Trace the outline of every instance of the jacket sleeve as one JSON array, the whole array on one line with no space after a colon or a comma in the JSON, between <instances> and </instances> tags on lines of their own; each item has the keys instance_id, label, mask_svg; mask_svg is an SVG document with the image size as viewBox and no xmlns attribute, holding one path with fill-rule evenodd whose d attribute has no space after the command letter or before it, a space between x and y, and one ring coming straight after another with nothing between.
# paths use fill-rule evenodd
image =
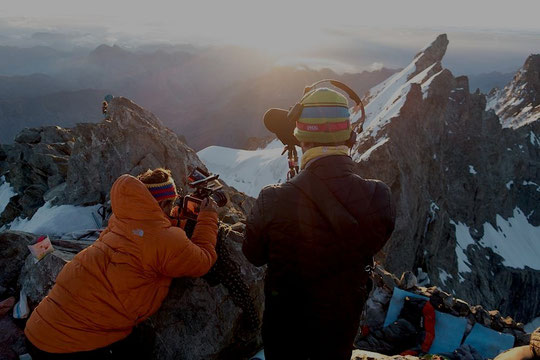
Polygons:
<instances>
[{"instance_id":1,"label":"jacket sleeve","mask_svg":"<svg viewBox=\"0 0 540 360\"><path fill-rule=\"evenodd\" d=\"M396 212L390 189L386 184L380 181L376 181L374 192L370 208L370 214L369 214L371 229L376 240L368 245L370 252L372 256L379 252L390 238L395 226Z\"/></svg>"},{"instance_id":2,"label":"jacket sleeve","mask_svg":"<svg viewBox=\"0 0 540 360\"><path fill-rule=\"evenodd\" d=\"M156 249L156 255L154 259L154 267L160 274L170 277L179 277L183 276L194 277L198 277L207 273L213 265L217 259L217 254L215 248L218 230L217 219L217 213L209 211L204 211L200 213L191 241L187 237L185 233L181 228L172 227L167 229L167 234L158 240L159 244Z\"/></svg>"},{"instance_id":3,"label":"jacket sleeve","mask_svg":"<svg viewBox=\"0 0 540 360\"><path fill-rule=\"evenodd\" d=\"M265 230L265 216L269 216L264 212L265 202L267 201L269 188L264 188L260 193L248 217L246 227L246 233L242 248L243 253L250 262L256 266L262 266L268 262L268 239Z\"/></svg>"}]
</instances>

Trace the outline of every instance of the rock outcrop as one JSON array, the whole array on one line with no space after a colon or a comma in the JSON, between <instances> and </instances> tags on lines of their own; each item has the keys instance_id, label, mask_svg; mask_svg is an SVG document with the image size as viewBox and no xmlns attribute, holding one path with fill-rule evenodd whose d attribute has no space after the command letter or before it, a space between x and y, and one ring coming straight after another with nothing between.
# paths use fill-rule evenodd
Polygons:
<instances>
[{"instance_id":1,"label":"rock outcrop","mask_svg":"<svg viewBox=\"0 0 540 360\"><path fill-rule=\"evenodd\" d=\"M501 90L497 89L493 89L489 94L487 108L494 110L499 117L503 127L517 128L540 119L540 54L536 54L528 57L523 66L516 74L511 82Z\"/></svg>"},{"instance_id":2,"label":"rock outcrop","mask_svg":"<svg viewBox=\"0 0 540 360\"><path fill-rule=\"evenodd\" d=\"M353 156L358 165L358 173L364 177L381 179L391 187L397 206L397 220L395 232L383 252L382 259L387 269L395 273L419 269L428 274L432 283L471 303L495 309L520 321L527 321L540 315L540 265L534 258L539 256L538 231L540 224L540 188L537 184L540 177L540 121L531 121L517 128L503 128L495 112L485 111L486 97L479 93L470 94L467 77L455 77L440 65L447 43L446 36L439 36L435 42L416 56L411 65L373 89L368 96L367 119Z\"/></svg>"},{"instance_id":3,"label":"rock outcrop","mask_svg":"<svg viewBox=\"0 0 540 360\"><path fill-rule=\"evenodd\" d=\"M165 167L171 170L179 188L187 190L187 174L195 167L205 168L194 151L185 144L180 137L166 127L151 113L126 98L115 97L109 105L109 118L97 123L82 123L70 129L64 129L56 126L24 129L16 138L15 145L2 145L0 149L0 173L16 192L0 215L0 225L7 225L17 218L31 218L47 201L54 205L70 204L86 206L107 203L111 186L118 176L127 173L136 175L148 169L159 167ZM231 201L228 207L220 212L222 218L230 211L242 218L252 205L254 200L227 187L225 189Z\"/></svg>"},{"instance_id":4,"label":"rock outcrop","mask_svg":"<svg viewBox=\"0 0 540 360\"><path fill-rule=\"evenodd\" d=\"M71 129L52 127L25 130L18 135L15 144L2 147L0 171L17 195L13 196L2 215L3 225L8 225L15 218L31 218L47 202L49 207L68 205L86 206L107 203L111 186L118 176L125 173L135 175L150 168L165 167L171 169L179 187L187 191L186 178L191 168L204 166L193 151L178 136L168 129L152 114L125 98L114 98L109 107L109 118L95 124L79 124ZM249 315L227 282L228 273L210 278L173 280L168 296L160 310L146 322L139 325L135 331L147 358L170 359L239 359L246 358L261 347L260 325L262 316L264 270L251 266L241 253L242 233L246 214L252 206L253 199L230 188L224 187L231 203L218 211L221 218L230 225L221 245L239 271L238 276L249 292L251 305ZM2 298L14 295L18 298L19 291L24 290L31 308L35 307L54 285L56 277L67 261L71 260L76 253L91 245L93 236L85 236L83 231L51 239L56 250L37 263L26 247L37 238L34 234L11 231L0 233L0 266L7 270L0 275L0 294ZM5 340L11 342L9 354L20 354L24 347L14 341L22 334L12 329L19 328L12 320L2 326L18 335Z\"/></svg>"},{"instance_id":5,"label":"rock outcrop","mask_svg":"<svg viewBox=\"0 0 540 360\"><path fill-rule=\"evenodd\" d=\"M243 359L256 352L261 346L260 328L264 300L263 289L264 269L256 268L249 264L241 252L242 234L229 229L223 239L223 246L241 271L241 279L247 286L256 311L257 323L255 328L250 324L244 311L236 303L230 289L208 276L196 279L175 279L172 284L168 296L157 313L137 327L134 332L145 353L145 358L162 359ZM30 255L24 254L26 261L19 258L17 264L18 288L23 290L32 309L46 296L54 284L56 277L67 261L72 259L79 248L69 249L65 247L62 251L56 250L38 262ZM34 235L20 232L3 232L0 238L18 241L22 244ZM10 272L0 275L0 281L14 283ZM0 321L0 327L18 328L13 322L6 320L4 325ZM4 340L14 346L18 341L16 337ZM5 353L0 352L0 358Z\"/></svg>"},{"instance_id":6,"label":"rock outcrop","mask_svg":"<svg viewBox=\"0 0 540 360\"><path fill-rule=\"evenodd\" d=\"M0 301L3 300L9 296L17 295L17 280L21 271L21 269L29 252L27 245L29 245L37 239L36 235L14 231L6 231L1 233L0 234L0 267L1 271L0 282Z\"/></svg>"}]
</instances>

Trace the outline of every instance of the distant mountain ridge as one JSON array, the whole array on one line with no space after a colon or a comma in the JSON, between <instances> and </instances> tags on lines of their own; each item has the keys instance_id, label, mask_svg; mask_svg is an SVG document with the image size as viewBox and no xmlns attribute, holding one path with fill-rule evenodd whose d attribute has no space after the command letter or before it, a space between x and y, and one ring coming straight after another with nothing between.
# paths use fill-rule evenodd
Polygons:
<instances>
[{"instance_id":1,"label":"distant mountain ridge","mask_svg":"<svg viewBox=\"0 0 540 360\"><path fill-rule=\"evenodd\" d=\"M391 74L393 70L384 69L371 73L337 75L328 69L320 71L282 67L272 67L272 61L258 52L237 47L205 48L174 47L166 50L160 48L147 51L134 51L118 46L101 45L86 54L82 50L71 53L44 47L22 49L0 46L0 72L5 72L0 78L0 123L6 128L0 135L0 142L12 142L15 135L25 127L49 125L73 126L77 122L93 122L100 119L100 104L104 94L123 95L128 97L157 114L167 126L184 137L191 146L198 149L215 144L243 147L249 138L267 135L262 126L261 118L266 108L272 106L288 107L297 100L306 83L328 77L345 80L361 93ZM27 73L32 67L42 74L11 75L15 73ZM80 97L83 92L89 94L88 98ZM38 66L36 58L44 60Z\"/></svg>"}]
</instances>

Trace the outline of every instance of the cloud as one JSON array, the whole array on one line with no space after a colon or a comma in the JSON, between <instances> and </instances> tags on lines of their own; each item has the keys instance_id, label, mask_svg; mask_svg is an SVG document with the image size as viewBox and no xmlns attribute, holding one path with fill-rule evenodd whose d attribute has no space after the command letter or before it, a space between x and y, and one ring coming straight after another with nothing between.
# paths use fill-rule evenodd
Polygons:
<instances>
[{"instance_id":1,"label":"cloud","mask_svg":"<svg viewBox=\"0 0 540 360\"><path fill-rule=\"evenodd\" d=\"M384 64L380 62L373 62L368 68L369 71L376 71L381 70L384 66Z\"/></svg>"}]
</instances>

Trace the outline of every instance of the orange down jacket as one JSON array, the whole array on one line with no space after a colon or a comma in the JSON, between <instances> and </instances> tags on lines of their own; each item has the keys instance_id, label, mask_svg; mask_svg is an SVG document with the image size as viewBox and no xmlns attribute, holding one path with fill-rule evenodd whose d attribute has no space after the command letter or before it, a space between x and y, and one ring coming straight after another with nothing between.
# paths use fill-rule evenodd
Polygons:
<instances>
[{"instance_id":1,"label":"orange down jacket","mask_svg":"<svg viewBox=\"0 0 540 360\"><path fill-rule=\"evenodd\" d=\"M113 213L108 226L94 244L79 253L61 270L52 289L32 313L26 325L25 334L30 341L41 350L52 353L63 353L87 351L107 346L128 336L134 326L156 312L167 294L172 277L198 277L207 273L216 260L217 216L216 212L201 212L191 241L182 229L173 226L143 183L130 175L123 175L114 184L111 190L111 202Z\"/></svg>"}]
</instances>

